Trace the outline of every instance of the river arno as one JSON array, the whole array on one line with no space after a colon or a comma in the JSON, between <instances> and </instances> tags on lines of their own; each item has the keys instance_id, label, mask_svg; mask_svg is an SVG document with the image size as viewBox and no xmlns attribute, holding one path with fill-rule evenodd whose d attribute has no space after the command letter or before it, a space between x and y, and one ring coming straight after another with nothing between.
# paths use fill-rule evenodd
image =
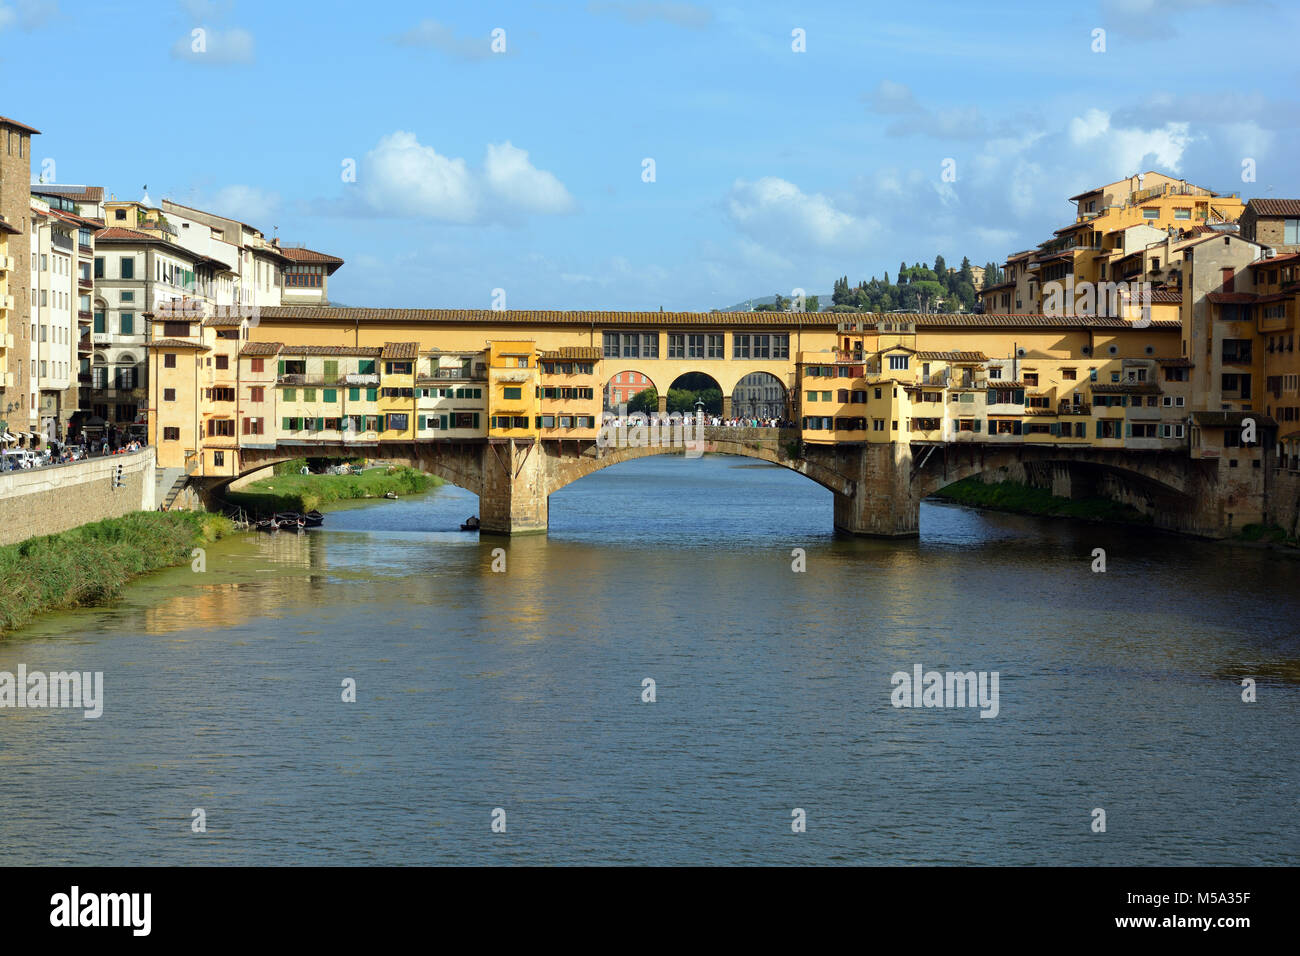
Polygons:
<instances>
[{"instance_id":1,"label":"river arno","mask_svg":"<svg viewBox=\"0 0 1300 956\"><path fill-rule=\"evenodd\" d=\"M476 508L476 498L451 486L417 498L332 512L324 529L301 536L242 535L209 548L205 573L181 567L136 583L117 606L52 616L0 643L0 669L104 671L106 703L97 721L73 711L0 710L0 841L9 864L664 863L1294 864L1300 861L1300 560L1129 529L982 513L927 503L920 540L886 543L832 538L830 494L798 475L737 458L641 459L586 478L551 498L551 535L503 542L451 530ZM916 666L1000 672L1000 714L986 720L973 709L893 709L890 675ZM1258 680L1258 702L1242 703L1240 679ZM791 809L807 811L807 833L791 833ZM791 572L791 549L806 549L807 573ZM191 810L206 811L207 833L191 833ZM357 703L340 701L343 679L356 679ZM1091 833L1094 807L1106 809L1107 832ZM1105 548L1108 571L1092 573L1092 549ZM492 833L491 812L506 809L507 833ZM506 548L507 572L491 571L495 547ZM645 677L656 681L657 702L640 701Z\"/></svg>"}]
</instances>

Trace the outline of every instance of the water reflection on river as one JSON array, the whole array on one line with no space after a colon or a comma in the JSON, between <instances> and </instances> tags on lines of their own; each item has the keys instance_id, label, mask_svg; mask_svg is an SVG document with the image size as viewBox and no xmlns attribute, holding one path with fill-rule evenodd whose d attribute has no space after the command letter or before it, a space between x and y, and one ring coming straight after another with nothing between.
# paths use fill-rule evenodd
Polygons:
<instances>
[{"instance_id":1,"label":"water reflection on river","mask_svg":"<svg viewBox=\"0 0 1300 956\"><path fill-rule=\"evenodd\" d=\"M1295 752L1300 711L1299 562L1279 556L1131 530L981 513L927 503L918 542L873 542L833 538L830 494L798 475L738 458L642 459L588 477L551 498L551 535L505 541L455 531L478 502L460 489L334 511L318 533L240 536L209 548L206 573L177 568L135 583L117 606L52 616L0 643L0 670L104 670L107 702L98 721L71 712L0 710L0 841L12 863L846 862L865 863L1295 863L1300 856ZM927 669L999 671L1000 715L982 720L975 709L892 709L890 675L919 663ZM1241 677L1259 680L1258 703L1241 702ZM1093 807L1107 809L1107 833L1089 832ZM508 833L490 832L492 808L506 808ZM807 810L808 832L790 833L792 808ZM206 809L208 833L189 831L194 807ZM1091 551L1106 548L1108 572L1091 573ZM791 549L806 549L807 573L791 572ZM356 679L357 703L340 702L343 679ZM645 677L656 681L657 702L640 702ZM507 572L490 570L496 547L505 548Z\"/></svg>"}]
</instances>

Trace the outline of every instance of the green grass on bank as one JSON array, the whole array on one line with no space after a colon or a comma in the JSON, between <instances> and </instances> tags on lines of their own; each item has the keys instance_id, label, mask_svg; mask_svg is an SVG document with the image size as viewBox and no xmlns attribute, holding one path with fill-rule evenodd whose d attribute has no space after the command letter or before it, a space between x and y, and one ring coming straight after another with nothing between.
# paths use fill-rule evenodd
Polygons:
<instances>
[{"instance_id":1,"label":"green grass on bank","mask_svg":"<svg viewBox=\"0 0 1300 956\"><path fill-rule=\"evenodd\" d=\"M317 509L334 501L382 497L389 492L404 495L420 493L444 484L443 480L409 467L381 467L369 469L360 475L301 475L296 472L303 463L299 460L296 467L285 469L286 473L258 480L239 491L225 494L226 500L252 513L265 515L284 511L305 512Z\"/></svg>"},{"instance_id":2,"label":"green grass on bank","mask_svg":"<svg viewBox=\"0 0 1300 956\"><path fill-rule=\"evenodd\" d=\"M1244 525L1237 536L1239 540L1247 542L1260 542L1270 544L1284 544L1293 545L1297 543L1295 539L1290 537L1284 528L1274 525L1267 525L1255 523Z\"/></svg>"},{"instance_id":3,"label":"green grass on bank","mask_svg":"<svg viewBox=\"0 0 1300 956\"><path fill-rule=\"evenodd\" d=\"M229 533L235 526L223 516L198 512L175 511L171 512L141 512L80 526L58 534L34 538L0 548L0 635L19 627L41 612L98 604L115 598L132 577L190 561L192 549Z\"/></svg>"},{"instance_id":4,"label":"green grass on bank","mask_svg":"<svg viewBox=\"0 0 1300 956\"><path fill-rule=\"evenodd\" d=\"M1009 481L986 484L977 477L971 477L950 485L935 493L936 497L971 506L1018 513L1140 524L1150 524L1152 519L1131 506L1101 497L1074 499L1053 496L1049 490Z\"/></svg>"}]
</instances>

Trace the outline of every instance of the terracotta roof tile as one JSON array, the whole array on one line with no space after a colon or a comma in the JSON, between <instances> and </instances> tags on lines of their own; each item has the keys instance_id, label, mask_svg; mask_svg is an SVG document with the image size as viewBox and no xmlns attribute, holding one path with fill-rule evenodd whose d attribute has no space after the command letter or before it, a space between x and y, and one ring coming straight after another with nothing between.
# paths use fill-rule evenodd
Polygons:
<instances>
[{"instance_id":1,"label":"terracotta roof tile","mask_svg":"<svg viewBox=\"0 0 1300 956\"><path fill-rule=\"evenodd\" d=\"M414 359L419 357L419 342L386 342L383 347L381 355L382 359Z\"/></svg>"},{"instance_id":2,"label":"terracotta roof tile","mask_svg":"<svg viewBox=\"0 0 1300 956\"><path fill-rule=\"evenodd\" d=\"M280 247L279 251L286 257L296 263L325 265L334 267L328 270L330 275L340 266L344 264L344 260L338 257L299 247Z\"/></svg>"},{"instance_id":3,"label":"terracotta roof tile","mask_svg":"<svg viewBox=\"0 0 1300 956\"><path fill-rule=\"evenodd\" d=\"M1250 304L1255 302L1257 297L1254 293L1235 292L1212 292L1207 294L1207 299L1214 304Z\"/></svg>"},{"instance_id":4,"label":"terracotta roof tile","mask_svg":"<svg viewBox=\"0 0 1300 956\"><path fill-rule=\"evenodd\" d=\"M108 227L97 232L94 237L96 241L115 240L146 241L165 241L146 233L121 227Z\"/></svg>"},{"instance_id":5,"label":"terracotta roof tile","mask_svg":"<svg viewBox=\"0 0 1300 956\"><path fill-rule=\"evenodd\" d=\"M918 353L918 358L925 361L974 362L983 362L988 360L988 356L981 352L975 351L922 351Z\"/></svg>"},{"instance_id":6,"label":"terracotta roof tile","mask_svg":"<svg viewBox=\"0 0 1300 956\"><path fill-rule=\"evenodd\" d=\"M1249 200L1246 207L1254 210L1257 216L1273 216L1300 217L1300 199L1259 198Z\"/></svg>"},{"instance_id":7,"label":"terracotta roof tile","mask_svg":"<svg viewBox=\"0 0 1300 956\"><path fill-rule=\"evenodd\" d=\"M280 342L249 342L237 353L241 356L252 356L256 357L278 355L284 346Z\"/></svg>"},{"instance_id":8,"label":"terracotta roof tile","mask_svg":"<svg viewBox=\"0 0 1300 956\"><path fill-rule=\"evenodd\" d=\"M0 126L11 126L20 129L29 133L39 135L40 131L34 128L20 122L7 117L0 116Z\"/></svg>"},{"instance_id":9,"label":"terracotta roof tile","mask_svg":"<svg viewBox=\"0 0 1300 956\"><path fill-rule=\"evenodd\" d=\"M352 323L388 322L405 324L532 325L578 325L590 328L684 326L708 329L720 326L755 325L794 330L801 328L834 328L842 318L842 313L784 313L774 312L738 313L668 312L433 309L401 309L313 306L283 306L261 308L262 324L290 321L308 321ZM903 313L876 317L885 322L915 324L918 331L960 328L1120 329L1132 327L1132 323L1120 318L1091 316L1055 317L1036 314L964 313L940 314ZM1147 328L1153 330L1172 330L1182 328L1177 320L1154 320Z\"/></svg>"},{"instance_id":10,"label":"terracotta roof tile","mask_svg":"<svg viewBox=\"0 0 1300 956\"><path fill-rule=\"evenodd\" d=\"M598 347L570 346L555 350L540 352L543 359L561 360L565 359L582 360L599 360L602 356L602 349Z\"/></svg>"},{"instance_id":11,"label":"terracotta roof tile","mask_svg":"<svg viewBox=\"0 0 1300 956\"><path fill-rule=\"evenodd\" d=\"M1281 263L1292 262L1300 258L1300 253L1291 253L1259 259L1247 265L1246 268L1254 269L1271 266Z\"/></svg>"},{"instance_id":12,"label":"terracotta roof tile","mask_svg":"<svg viewBox=\"0 0 1300 956\"><path fill-rule=\"evenodd\" d=\"M243 317L236 315L228 315L211 316L203 319L202 324L205 327L215 327L222 328L239 327L243 321Z\"/></svg>"},{"instance_id":13,"label":"terracotta roof tile","mask_svg":"<svg viewBox=\"0 0 1300 956\"><path fill-rule=\"evenodd\" d=\"M165 349L169 348L182 349L190 349L198 351L210 351L209 347L195 341L172 338L162 338L146 344L144 348Z\"/></svg>"},{"instance_id":14,"label":"terracotta roof tile","mask_svg":"<svg viewBox=\"0 0 1300 956\"><path fill-rule=\"evenodd\" d=\"M378 347L338 346L308 345L301 345L285 344L282 349L282 354L291 356L308 355L380 357L382 350Z\"/></svg>"},{"instance_id":15,"label":"terracotta roof tile","mask_svg":"<svg viewBox=\"0 0 1300 956\"><path fill-rule=\"evenodd\" d=\"M33 188L33 192L44 193L52 193L74 201L91 202L98 202L103 199L104 191L103 187L97 186L92 186L45 184L41 184Z\"/></svg>"}]
</instances>

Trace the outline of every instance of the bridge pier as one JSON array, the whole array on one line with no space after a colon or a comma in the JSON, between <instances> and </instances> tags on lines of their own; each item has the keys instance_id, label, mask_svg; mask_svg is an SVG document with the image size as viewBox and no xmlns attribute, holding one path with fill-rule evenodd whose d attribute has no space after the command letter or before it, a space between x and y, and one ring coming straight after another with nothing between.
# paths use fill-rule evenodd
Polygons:
<instances>
[{"instance_id":1,"label":"bridge pier","mask_svg":"<svg viewBox=\"0 0 1300 956\"><path fill-rule=\"evenodd\" d=\"M834 493L834 524L837 531L863 536L880 537L916 537L919 533L919 498L915 493L911 479L912 457L910 444L893 442L888 444L867 444L837 450L835 469L856 483L852 494Z\"/></svg>"},{"instance_id":2,"label":"bridge pier","mask_svg":"<svg viewBox=\"0 0 1300 956\"><path fill-rule=\"evenodd\" d=\"M480 530L485 533L513 535L546 532L548 527L548 494L546 456L539 442L510 439L491 440L482 447L481 484L479 491L479 506Z\"/></svg>"}]
</instances>

